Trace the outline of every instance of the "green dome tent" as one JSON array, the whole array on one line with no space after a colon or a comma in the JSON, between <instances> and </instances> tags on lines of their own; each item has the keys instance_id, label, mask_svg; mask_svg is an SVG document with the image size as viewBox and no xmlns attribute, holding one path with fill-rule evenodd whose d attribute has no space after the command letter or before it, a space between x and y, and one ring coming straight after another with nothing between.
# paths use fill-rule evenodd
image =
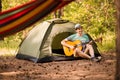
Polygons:
<instances>
[{"instance_id":1,"label":"green dome tent","mask_svg":"<svg viewBox=\"0 0 120 80\"><path fill-rule=\"evenodd\" d=\"M20 45L18 52L16 56L16 58L21 59L29 60L37 63L38 62L45 62L57 60L71 60L78 59L71 56L69 57L64 55L64 53L63 48L61 44L61 40L62 40L68 36L75 32L74 27L75 23L67 21L68 20L56 19L51 19L53 20L48 20L41 23L36 26L29 32L27 37L24 39ZM99 56L100 54L96 48L97 52L96 52Z\"/></svg>"}]
</instances>

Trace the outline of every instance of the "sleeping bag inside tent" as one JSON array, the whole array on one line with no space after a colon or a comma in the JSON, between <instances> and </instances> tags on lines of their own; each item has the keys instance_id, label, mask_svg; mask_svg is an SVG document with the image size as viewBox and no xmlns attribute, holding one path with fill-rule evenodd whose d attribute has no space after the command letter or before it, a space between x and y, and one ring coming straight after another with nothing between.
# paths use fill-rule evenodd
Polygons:
<instances>
[{"instance_id":1,"label":"sleeping bag inside tent","mask_svg":"<svg viewBox=\"0 0 120 80\"><path fill-rule=\"evenodd\" d=\"M74 60L79 58L75 58L72 56L65 56L63 49L63 46L61 44L61 40L62 40L68 36L74 33L75 33L74 26L76 24L67 20L57 19L51 19L53 20L48 20L41 23L36 26L28 33L27 37L23 40L19 46L18 52L17 53L16 58L21 59L29 60L37 63L40 62L48 62L53 61L70 60ZM100 54L97 48L97 46L94 42L95 54L96 56L100 56ZM90 39L93 39L90 37L89 35Z\"/></svg>"}]
</instances>

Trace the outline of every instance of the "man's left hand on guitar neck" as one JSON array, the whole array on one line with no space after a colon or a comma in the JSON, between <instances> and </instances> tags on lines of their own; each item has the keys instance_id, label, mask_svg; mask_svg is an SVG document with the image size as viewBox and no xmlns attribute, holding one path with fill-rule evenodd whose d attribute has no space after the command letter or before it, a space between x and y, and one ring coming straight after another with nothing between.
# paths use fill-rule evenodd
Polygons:
<instances>
[{"instance_id":1,"label":"man's left hand on guitar neck","mask_svg":"<svg viewBox=\"0 0 120 80\"><path fill-rule=\"evenodd\" d=\"M82 45L84 45L88 44L92 45L93 41L92 39L91 41L87 42L83 42Z\"/></svg>"},{"instance_id":2,"label":"man's left hand on guitar neck","mask_svg":"<svg viewBox=\"0 0 120 80\"><path fill-rule=\"evenodd\" d=\"M90 40L88 44L92 45L93 41L92 39L91 42Z\"/></svg>"}]
</instances>

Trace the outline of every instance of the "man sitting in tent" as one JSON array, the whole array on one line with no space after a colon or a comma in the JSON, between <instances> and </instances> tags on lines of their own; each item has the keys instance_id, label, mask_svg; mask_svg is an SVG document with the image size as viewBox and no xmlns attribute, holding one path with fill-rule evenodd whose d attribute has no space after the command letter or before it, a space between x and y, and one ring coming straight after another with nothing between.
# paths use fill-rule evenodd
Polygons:
<instances>
[{"instance_id":1,"label":"man sitting in tent","mask_svg":"<svg viewBox=\"0 0 120 80\"><path fill-rule=\"evenodd\" d=\"M85 34L81 25L80 24L76 24L75 27L76 33L71 35L63 40L61 42L62 45L67 47L71 50L73 50L73 53L72 53L74 57L80 57L89 59L95 62L99 62L101 60L99 58L95 57L95 55L94 50L92 45L92 41L90 41L88 35ZM69 41L74 43L76 45L72 45L66 42L70 42ZM86 53L90 52L89 53L89 54Z\"/></svg>"}]
</instances>

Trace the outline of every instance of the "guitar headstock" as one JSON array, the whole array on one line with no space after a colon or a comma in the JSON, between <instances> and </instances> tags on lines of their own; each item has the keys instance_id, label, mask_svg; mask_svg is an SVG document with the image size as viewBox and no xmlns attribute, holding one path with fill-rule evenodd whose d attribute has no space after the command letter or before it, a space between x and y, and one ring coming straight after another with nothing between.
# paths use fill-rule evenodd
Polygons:
<instances>
[{"instance_id":1,"label":"guitar headstock","mask_svg":"<svg viewBox=\"0 0 120 80\"><path fill-rule=\"evenodd\" d=\"M93 41L97 42L102 43L103 39L102 37L96 39Z\"/></svg>"}]
</instances>

